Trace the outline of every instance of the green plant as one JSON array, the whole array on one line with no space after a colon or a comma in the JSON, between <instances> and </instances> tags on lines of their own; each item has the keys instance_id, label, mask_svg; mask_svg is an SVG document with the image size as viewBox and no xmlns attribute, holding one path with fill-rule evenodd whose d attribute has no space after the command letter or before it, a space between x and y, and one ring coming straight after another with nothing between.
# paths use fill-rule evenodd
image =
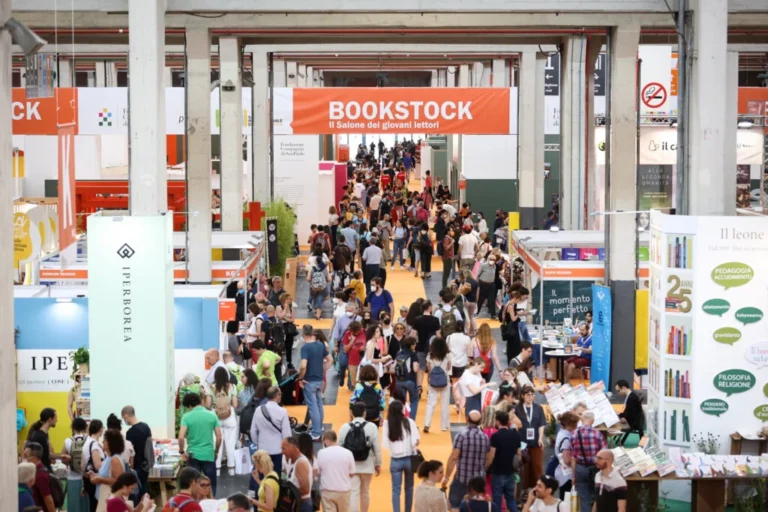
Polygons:
<instances>
[{"instance_id":1,"label":"green plant","mask_svg":"<svg viewBox=\"0 0 768 512\"><path fill-rule=\"evenodd\" d=\"M74 364L73 371L76 371L80 365L89 365L89 350L84 347L80 347L75 351L71 351L69 354L70 359Z\"/></svg>"},{"instance_id":2,"label":"green plant","mask_svg":"<svg viewBox=\"0 0 768 512\"><path fill-rule=\"evenodd\" d=\"M763 479L754 479L739 483L735 493L736 498L735 507L736 512L758 512L762 510L766 503L766 491L765 487L766 483Z\"/></svg>"},{"instance_id":3,"label":"green plant","mask_svg":"<svg viewBox=\"0 0 768 512\"><path fill-rule=\"evenodd\" d=\"M268 204L265 209L266 217L277 219L277 233L278 257L275 265L270 266L270 272L273 276L278 275L282 276L285 272L286 259L292 257L294 244L294 236L296 220L296 214L284 200L280 199ZM266 228L266 223L264 222L263 230Z\"/></svg>"},{"instance_id":4,"label":"green plant","mask_svg":"<svg viewBox=\"0 0 768 512\"><path fill-rule=\"evenodd\" d=\"M669 512L669 507L666 502L666 498L669 492L661 492L662 497L660 500L657 495L654 501L654 493L652 493L648 484L643 483L639 486L635 496L637 506L636 510L640 512Z\"/></svg>"},{"instance_id":5,"label":"green plant","mask_svg":"<svg viewBox=\"0 0 768 512\"><path fill-rule=\"evenodd\" d=\"M551 414L548 420L544 432L545 436L550 439L556 437L557 433L557 419Z\"/></svg>"},{"instance_id":6,"label":"green plant","mask_svg":"<svg viewBox=\"0 0 768 512\"><path fill-rule=\"evenodd\" d=\"M720 449L720 445L719 436L716 436L709 431L706 435L702 434L698 434L694 435L692 440L693 444L699 451L709 455L713 455L718 453Z\"/></svg>"}]
</instances>

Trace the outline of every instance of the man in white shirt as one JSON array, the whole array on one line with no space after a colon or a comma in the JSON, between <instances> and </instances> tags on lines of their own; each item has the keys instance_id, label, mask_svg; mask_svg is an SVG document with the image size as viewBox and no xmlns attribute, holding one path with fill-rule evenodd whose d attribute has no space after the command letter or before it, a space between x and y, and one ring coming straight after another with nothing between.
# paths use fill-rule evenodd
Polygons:
<instances>
[{"instance_id":1,"label":"man in white shirt","mask_svg":"<svg viewBox=\"0 0 768 512\"><path fill-rule=\"evenodd\" d=\"M210 370L205 379L208 385L213 385L214 381L214 375L217 368L222 367L226 370L229 378L229 371L226 365L220 358L220 354L217 348L212 348L207 351L205 355L205 359L206 363L210 366Z\"/></svg>"},{"instance_id":2,"label":"man in white shirt","mask_svg":"<svg viewBox=\"0 0 768 512\"><path fill-rule=\"evenodd\" d=\"M293 437L287 410L280 405L281 394L280 387L273 386L268 389L266 396L267 400L266 404L258 407L254 412L250 429L251 440L258 446L268 452L272 460L275 472L279 475L282 471L282 454L281 447L283 439Z\"/></svg>"},{"instance_id":3,"label":"man in white shirt","mask_svg":"<svg viewBox=\"0 0 768 512\"><path fill-rule=\"evenodd\" d=\"M478 239L473 235L471 226L464 225L463 230L464 234L459 239L459 255L461 267L467 269L472 269L474 264L476 251L478 247Z\"/></svg>"},{"instance_id":4,"label":"man in white shirt","mask_svg":"<svg viewBox=\"0 0 768 512\"><path fill-rule=\"evenodd\" d=\"M595 461L596 466L599 470L595 478L595 500L592 510L594 512L626 512L627 504L627 484L618 470L613 467L614 457L612 450L605 449L598 452Z\"/></svg>"},{"instance_id":5,"label":"man in white shirt","mask_svg":"<svg viewBox=\"0 0 768 512\"><path fill-rule=\"evenodd\" d=\"M462 321L463 319L461 312L456 308L453 305L455 297L453 293L449 289L445 289L440 292L441 306L433 315L440 321L442 327L442 318L444 313L449 314L453 309L453 314L456 322ZM451 336L452 332L440 332L443 337Z\"/></svg>"},{"instance_id":6,"label":"man in white shirt","mask_svg":"<svg viewBox=\"0 0 768 512\"><path fill-rule=\"evenodd\" d=\"M370 485L374 472L378 477L381 471L382 457L378 434L378 427L374 424L365 420L366 407L363 402L358 401L351 405L351 411L352 421L343 425L339 433L339 444L349 450L353 444L351 436L349 445L345 444L348 435L353 428L363 427L368 449L368 456L363 460L355 460L355 472L352 481L350 512L368 512L370 500Z\"/></svg>"},{"instance_id":7,"label":"man in white shirt","mask_svg":"<svg viewBox=\"0 0 768 512\"><path fill-rule=\"evenodd\" d=\"M346 512L350 510L350 497L352 485L352 480L356 472L355 460L351 452L337 444L337 434L332 430L328 430L321 435L324 448L318 452L316 461L320 482L321 497L323 510L327 512Z\"/></svg>"},{"instance_id":8,"label":"man in white shirt","mask_svg":"<svg viewBox=\"0 0 768 512\"><path fill-rule=\"evenodd\" d=\"M538 481L532 492L529 492L528 499L523 508L522 512L558 512L559 505L561 501L552 495L558 491L559 486L557 481L554 477L547 475L543 475Z\"/></svg>"},{"instance_id":9,"label":"man in white shirt","mask_svg":"<svg viewBox=\"0 0 768 512\"><path fill-rule=\"evenodd\" d=\"M378 189L376 189L375 193L370 199L369 206L370 212L369 216L370 222L370 226L373 227L378 224L380 204L382 200L382 197Z\"/></svg>"},{"instance_id":10,"label":"man in white shirt","mask_svg":"<svg viewBox=\"0 0 768 512\"><path fill-rule=\"evenodd\" d=\"M370 241L370 245L365 249L362 255L362 258L364 266L364 278L366 289L366 295L370 294L370 285L373 278L379 277L383 254L382 249L377 246L378 238L372 237Z\"/></svg>"},{"instance_id":11,"label":"man in white shirt","mask_svg":"<svg viewBox=\"0 0 768 512\"><path fill-rule=\"evenodd\" d=\"M464 321L459 321L456 326L458 331L448 336L446 340L452 357L452 383L461 378L469 359L468 352L468 348L471 343L471 338L464 333Z\"/></svg>"},{"instance_id":12,"label":"man in white shirt","mask_svg":"<svg viewBox=\"0 0 768 512\"><path fill-rule=\"evenodd\" d=\"M365 187L364 183L360 180L355 184L354 189L354 194L355 196L358 200L362 200L362 195L366 188Z\"/></svg>"}]
</instances>

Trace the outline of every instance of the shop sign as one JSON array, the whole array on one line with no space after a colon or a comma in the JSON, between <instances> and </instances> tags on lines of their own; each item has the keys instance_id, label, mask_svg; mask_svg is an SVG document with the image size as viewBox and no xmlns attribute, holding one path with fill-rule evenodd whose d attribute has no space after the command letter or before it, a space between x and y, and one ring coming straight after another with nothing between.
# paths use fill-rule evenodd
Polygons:
<instances>
[{"instance_id":1,"label":"shop sign","mask_svg":"<svg viewBox=\"0 0 768 512\"><path fill-rule=\"evenodd\" d=\"M71 378L73 369L68 350L25 350L16 350L17 358L17 379L19 392L68 392L74 384ZM55 306L68 306L63 304Z\"/></svg>"}]
</instances>

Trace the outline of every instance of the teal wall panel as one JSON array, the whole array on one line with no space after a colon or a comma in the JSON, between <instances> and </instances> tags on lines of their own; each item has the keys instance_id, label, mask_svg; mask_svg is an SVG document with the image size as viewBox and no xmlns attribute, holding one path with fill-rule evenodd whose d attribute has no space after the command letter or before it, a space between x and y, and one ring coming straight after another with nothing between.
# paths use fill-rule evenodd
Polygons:
<instances>
[{"instance_id":1,"label":"teal wall panel","mask_svg":"<svg viewBox=\"0 0 768 512\"><path fill-rule=\"evenodd\" d=\"M506 212L514 211L518 211L518 180L474 180L468 179L466 183L466 200L472 204L472 210L475 212L483 212L486 219L493 219L496 210L500 209Z\"/></svg>"}]
</instances>

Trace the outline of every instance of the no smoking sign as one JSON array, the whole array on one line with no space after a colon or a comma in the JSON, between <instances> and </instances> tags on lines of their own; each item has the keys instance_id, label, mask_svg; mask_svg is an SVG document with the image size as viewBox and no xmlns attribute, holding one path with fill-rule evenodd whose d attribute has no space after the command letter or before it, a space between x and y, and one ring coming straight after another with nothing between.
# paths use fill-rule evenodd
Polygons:
<instances>
[{"instance_id":1,"label":"no smoking sign","mask_svg":"<svg viewBox=\"0 0 768 512\"><path fill-rule=\"evenodd\" d=\"M650 109L658 109L666 103L668 95L665 87L661 84L657 82L651 82L643 87L641 94L641 100L646 107Z\"/></svg>"}]
</instances>

